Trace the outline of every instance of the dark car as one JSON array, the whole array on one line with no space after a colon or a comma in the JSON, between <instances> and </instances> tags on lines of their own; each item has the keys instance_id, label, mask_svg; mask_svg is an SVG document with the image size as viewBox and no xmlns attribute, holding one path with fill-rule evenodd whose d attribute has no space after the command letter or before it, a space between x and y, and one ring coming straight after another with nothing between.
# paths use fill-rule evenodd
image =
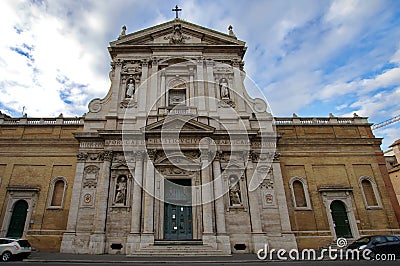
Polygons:
<instances>
[{"instance_id":1,"label":"dark car","mask_svg":"<svg viewBox=\"0 0 400 266\"><path fill-rule=\"evenodd\" d=\"M362 237L356 240L350 244L347 248L348 249L352 250L356 249L361 250L369 249L371 252L371 258L374 258L376 254L393 254L398 258L400 255L400 237L393 235L376 235L372 236L368 236Z\"/></svg>"}]
</instances>

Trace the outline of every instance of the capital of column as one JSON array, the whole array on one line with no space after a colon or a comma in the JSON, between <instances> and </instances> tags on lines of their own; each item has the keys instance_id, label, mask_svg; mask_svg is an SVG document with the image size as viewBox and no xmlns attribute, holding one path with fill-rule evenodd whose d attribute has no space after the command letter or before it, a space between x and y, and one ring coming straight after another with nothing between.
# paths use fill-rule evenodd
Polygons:
<instances>
[{"instance_id":1,"label":"capital of column","mask_svg":"<svg viewBox=\"0 0 400 266\"><path fill-rule=\"evenodd\" d=\"M144 151L136 151L135 153L134 151L134 156L136 161L142 161L145 153Z\"/></svg>"},{"instance_id":2,"label":"capital of column","mask_svg":"<svg viewBox=\"0 0 400 266\"><path fill-rule=\"evenodd\" d=\"M150 160L153 161L154 161L155 156L157 151L156 149L148 149L147 151L147 155Z\"/></svg>"},{"instance_id":3,"label":"capital of column","mask_svg":"<svg viewBox=\"0 0 400 266\"><path fill-rule=\"evenodd\" d=\"M152 65L152 67L154 67L158 65L158 59L156 57L152 57L151 59L150 57L150 61Z\"/></svg>"},{"instance_id":4,"label":"capital of column","mask_svg":"<svg viewBox=\"0 0 400 266\"><path fill-rule=\"evenodd\" d=\"M110 162L112 161L113 153L112 151L105 151L101 154L101 158L102 156L104 161L108 161Z\"/></svg>"},{"instance_id":5,"label":"capital of column","mask_svg":"<svg viewBox=\"0 0 400 266\"><path fill-rule=\"evenodd\" d=\"M206 66L209 67L213 67L214 65L214 61L210 59L206 60Z\"/></svg>"},{"instance_id":6,"label":"capital of column","mask_svg":"<svg viewBox=\"0 0 400 266\"><path fill-rule=\"evenodd\" d=\"M78 162L82 162L86 161L86 160L88 157L88 153L82 152L78 152L77 154L77 158Z\"/></svg>"},{"instance_id":7,"label":"capital of column","mask_svg":"<svg viewBox=\"0 0 400 266\"><path fill-rule=\"evenodd\" d=\"M146 67L147 69L148 65L148 61L150 60L146 59L142 59L144 60L141 60L142 67Z\"/></svg>"},{"instance_id":8,"label":"capital of column","mask_svg":"<svg viewBox=\"0 0 400 266\"><path fill-rule=\"evenodd\" d=\"M117 59L113 61L114 65L118 67L122 67L124 60L120 59Z\"/></svg>"},{"instance_id":9,"label":"capital of column","mask_svg":"<svg viewBox=\"0 0 400 266\"><path fill-rule=\"evenodd\" d=\"M197 65L202 65L204 61L204 57L198 57L197 60Z\"/></svg>"}]
</instances>

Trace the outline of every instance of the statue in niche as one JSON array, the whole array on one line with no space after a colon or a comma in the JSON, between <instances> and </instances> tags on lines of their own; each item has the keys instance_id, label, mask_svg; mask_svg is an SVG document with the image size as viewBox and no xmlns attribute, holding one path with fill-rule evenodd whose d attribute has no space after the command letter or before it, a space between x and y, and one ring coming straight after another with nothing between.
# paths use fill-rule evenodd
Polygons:
<instances>
[{"instance_id":1,"label":"statue in niche","mask_svg":"<svg viewBox=\"0 0 400 266\"><path fill-rule=\"evenodd\" d=\"M219 87L220 87L221 98L224 99L228 99L230 98L229 93L228 82L226 78L222 78L220 81Z\"/></svg>"},{"instance_id":2,"label":"statue in niche","mask_svg":"<svg viewBox=\"0 0 400 266\"><path fill-rule=\"evenodd\" d=\"M125 204L126 198L127 181L125 176L121 176L119 177L118 177L116 186L115 203L118 204Z\"/></svg>"},{"instance_id":3,"label":"statue in niche","mask_svg":"<svg viewBox=\"0 0 400 266\"><path fill-rule=\"evenodd\" d=\"M125 97L128 98L132 98L135 92L135 82L132 78L130 79L129 80L126 88L126 92Z\"/></svg>"},{"instance_id":4,"label":"statue in niche","mask_svg":"<svg viewBox=\"0 0 400 266\"><path fill-rule=\"evenodd\" d=\"M231 176L229 179L229 193L231 206L239 206L241 205L240 188L238 181L238 178L235 176Z\"/></svg>"}]
</instances>

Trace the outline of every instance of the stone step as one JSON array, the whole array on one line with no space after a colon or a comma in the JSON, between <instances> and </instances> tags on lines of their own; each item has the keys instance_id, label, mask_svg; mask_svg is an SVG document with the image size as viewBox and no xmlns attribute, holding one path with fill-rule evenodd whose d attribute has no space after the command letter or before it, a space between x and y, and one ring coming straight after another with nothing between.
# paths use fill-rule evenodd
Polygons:
<instances>
[{"instance_id":1,"label":"stone step","mask_svg":"<svg viewBox=\"0 0 400 266\"><path fill-rule=\"evenodd\" d=\"M203 241L201 240L155 240L154 243L154 245L169 245L167 246L176 245L203 245Z\"/></svg>"},{"instance_id":2,"label":"stone step","mask_svg":"<svg viewBox=\"0 0 400 266\"><path fill-rule=\"evenodd\" d=\"M178 244L167 246L169 245L158 245L154 244L149 246L143 247L137 252L128 256L128 257L143 256L230 256L225 254L220 250L215 249L210 246L204 245L176 245Z\"/></svg>"}]
</instances>

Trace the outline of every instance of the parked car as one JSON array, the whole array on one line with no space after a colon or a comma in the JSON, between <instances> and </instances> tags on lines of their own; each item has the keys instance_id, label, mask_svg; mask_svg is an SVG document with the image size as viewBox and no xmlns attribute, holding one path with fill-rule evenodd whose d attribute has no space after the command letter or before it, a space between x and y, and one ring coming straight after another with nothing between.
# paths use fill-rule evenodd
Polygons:
<instances>
[{"instance_id":1,"label":"parked car","mask_svg":"<svg viewBox=\"0 0 400 266\"><path fill-rule=\"evenodd\" d=\"M28 240L22 239L0 238L0 250L1 258L0 260L4 262L8 261L12 259L23 259L28 257L31 253L31 246Z\"/></svg>"},{"instance_id":2,"label":"parked car","mask_svg":"<svg viewBox=\"0 0 400 266\"><path fill-rule=\"evenodd\" d=\"M373 258L377 254L395 254L398 258L400 255L400 237L395 235L374 235L372 236L368 236L362 237L356 240L350 244L347 248L352 250L356 249L361 250L367 249L371 250L371 257Z\"/></svg>"}]
</instances>

